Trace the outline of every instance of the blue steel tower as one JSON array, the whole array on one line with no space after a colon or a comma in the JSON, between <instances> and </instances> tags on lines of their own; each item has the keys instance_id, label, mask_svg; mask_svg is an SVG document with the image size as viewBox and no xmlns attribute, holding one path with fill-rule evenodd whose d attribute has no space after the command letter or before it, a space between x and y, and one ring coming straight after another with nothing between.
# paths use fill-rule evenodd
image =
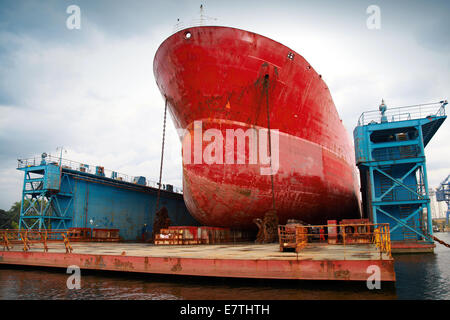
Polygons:
<instances>
[{"instance_id":1,"label":"blue steel tower","mask_svg":"<svg viewBox=\"0 0 450 320\"><path fill-rule=\"evenodd\" d=\"M365 216L369 218L375 223L390 223L390 228L393 252L410 251L432 251L434 246L432 237L432 222L428 186L425 153L424 149L446 118L445 111L447 100L434 103L394 108L388 108L383 101L378 111L365 112L360 116L357 126L354 130L355 153L356 163L360 171L361 187Z\"/></svg>"},{"instance_id":2,"label":"blue steel tower","mask_svg":"<svg viewBox=\"0 0 450 320\"><path fill-rule=\"evenodd\" d=\"M19 225L19 229L66 229L72 225L73 205L73 183L66 172L62 172L60 163L55 160L47 163L47 154L43 153L40 163L37 159L30 161L19 160L18 169L24 172L24 178Z\"/></svg>"}]
</instances>

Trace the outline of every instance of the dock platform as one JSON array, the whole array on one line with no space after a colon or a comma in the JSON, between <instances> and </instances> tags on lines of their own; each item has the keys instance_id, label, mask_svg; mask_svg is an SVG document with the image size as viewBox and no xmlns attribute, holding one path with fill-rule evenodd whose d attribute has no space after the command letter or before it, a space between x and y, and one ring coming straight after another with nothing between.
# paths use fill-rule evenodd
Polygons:
<instances>
[{"instance_id":1,"label":"dock platform","mask_svg":"<svg viewBox=\"0 0 450 320\"><path fill-rule=\"evenodd\" d=\"M391 250L393 254L402 254L406 253L410 254L417 253L433 253L436 246L434 243L427 242L423 241L393 241L391 244Z\"/></svg>"},{"instance_id":2,"label":"dock platform","mask_svg":"<svg viewBox=\"0 0 450 320\"><path fill-rule=\"evenodd\" d=\"M74 264L82 269L158 274L197 276L270 279L313 280L339 280L366 281L371 274L367 273L367 268L372 265L379 266L381 281L395 281L394 260L389 255L382 253L372 244L360 244L347 246L315 243L308 244L301 252L279 252L279 244L258 244L248 243L236 244L157 246L143 243L90 243L72 243L73 253L66 253L64 245L60 243L49 243L49 252L43 252L43 248L37 244L24 253L18 245L9 251L0 251L0 264L46 267L55 267L66 268Z\"/></svg>"}]
</instances>

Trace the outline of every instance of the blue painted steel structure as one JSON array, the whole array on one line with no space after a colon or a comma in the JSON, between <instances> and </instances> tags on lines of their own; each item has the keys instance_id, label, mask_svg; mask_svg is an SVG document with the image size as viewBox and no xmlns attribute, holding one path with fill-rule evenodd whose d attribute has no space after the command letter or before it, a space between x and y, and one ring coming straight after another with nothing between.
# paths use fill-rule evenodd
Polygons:
<instances>
[{"instance_id":1,"label":"blue painted steel structure","mask_svg":"<svg viewBox=\"0 0 450 320\"><path fill-rule=\"evenodd\" d=\"M447 225L449 224L450 210L450 175L448 175L446 179L441 183L439 187L436 191L436 197L437 201L445 201L447 205L446 219L446 223Z\"/></svg>"},{"instance_id":2,"label":"blue painted steel structure","mask_svg":"<svg viewBox=\"0 0 450 320\"><path fill-rule=\"evenodd\" d=\"M147 223L147 232L151 233L154 219L157 193L157 185L147 180L143 177L131 177L111 171L108 175L104 168L98 166L94 168L88 165L51 157L43 154L42 159L35 159L19 160L18 169L24 172L24 179L19 227L25 229L65 229L73 227L84 228L95 228L120 229L120 236L125 240L133 241L141 238L143 225ZM168 209L169 215L173 225L199 225L197 221L190 215L184 203L181 190L169 185L162 185L160 204Z\"/></svg>"},{"instance_id":3,"label":"blue painted steel structure","mask_svg":"<svg viewBox=\"0 0 450 320\"><path fill-rule=\"evenodd\" d=\"M365 215L375 223L390 223L391 241L421 241L425 243L432 243L432 222L427 177L425 153L424 149L446 118L445 112L446 100L437 103L395 108L389 108L382 102L378 111L365 112L359 117L358 125L354 130L356 163L360 171L361 187Z\"/></svg>"}]
</instances>

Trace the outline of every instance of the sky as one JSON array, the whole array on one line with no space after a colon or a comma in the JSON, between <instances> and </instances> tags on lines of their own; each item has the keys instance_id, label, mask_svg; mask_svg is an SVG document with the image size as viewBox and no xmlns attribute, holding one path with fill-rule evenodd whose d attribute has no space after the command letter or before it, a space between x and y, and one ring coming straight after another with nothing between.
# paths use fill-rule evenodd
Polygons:
<instances>
[{"instance_id":1,"label":"sky","mask_svg":"<svg viewBox=\"0 0 450 320\"><path fill-rule=\"evenodd\" d=\"M187 26L200 17L200 3L204 6L207 24L235 27L261 34L282 43L303 56L323 78L329 88L335 104L347 130L351 135L361 112L377 109L382 99L391 107L433 102L450 98L450 34L450 1L264 1L192 1L120 1L110 0L70 1L58 0L52 1L0 0L0 209L7 209L22 196L23 173L17 170L17 159L36 157L43 152L56 156L58 146L65 147L64 158L93 165L97 165L132 176L144 176L157 181L159 172L164 103L153 76L153 59L158 46L174 32L177 19ZM447 120L426 148L429 186L436 187L450 172L450 125ZM170 119L167 123L163 182L182 186L181 146L173 124ZM80 7L80 29L68 29L66 23L71 14L65 11L71 4ZM372 4L380 9L379 29L368 29L367 22L373 13L366 10Z\"/></svg>"}]
</instances>

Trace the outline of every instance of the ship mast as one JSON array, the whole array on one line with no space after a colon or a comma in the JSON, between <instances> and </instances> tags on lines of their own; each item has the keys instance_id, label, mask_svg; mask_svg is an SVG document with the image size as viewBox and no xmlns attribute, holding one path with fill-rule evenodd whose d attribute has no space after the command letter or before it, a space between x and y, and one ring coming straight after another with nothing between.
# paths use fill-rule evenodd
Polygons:
<instances>
[{"instance_id":1,"label":"ship mast","mask_svg":"<svg viewBox=\"0 0 450 320\"><path fill-rule=\"evenodd\" d=\"M205 22L209 20L215 21L218 19L216 18L210 17L206 15L205 14L205 10L203 4L201 4L200 7L200 20L198 22L199 25L201 26L205 25Z\"/></svg>"},{"instance_id":2,"label":"ship mast","mask_svg":"<svg viewBox=\"0 0 450 320\"><path fill-rule=\"evenodd\" d=\"M203 26L204 15L203 12L203 4L201 4L200 7L200 26Z\"/></svg>"}]
</instances>

